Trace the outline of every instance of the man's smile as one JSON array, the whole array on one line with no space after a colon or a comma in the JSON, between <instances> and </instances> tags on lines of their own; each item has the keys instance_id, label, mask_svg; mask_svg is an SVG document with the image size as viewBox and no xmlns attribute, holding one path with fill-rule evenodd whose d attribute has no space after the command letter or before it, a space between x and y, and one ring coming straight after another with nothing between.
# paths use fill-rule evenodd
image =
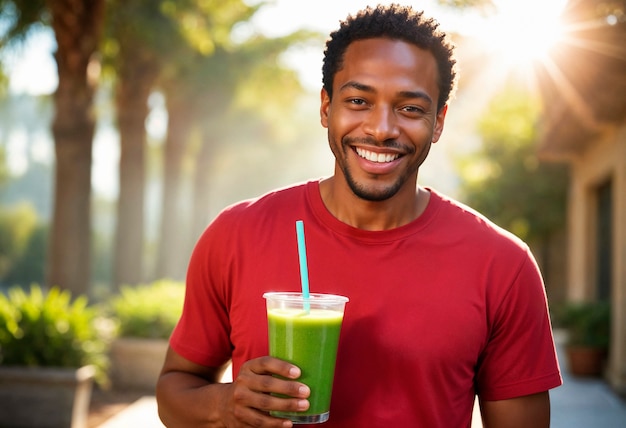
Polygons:
<instances>
[{"instance_id":1,"label":"man's smile","mask_svg":"<svg viewBox=\"0 0 626 428\"><path fill-rule=\"evenodd\" d=\"M358 155L363 158L369 161L379 163L386 163L391 162L395 160L401 156L399 154L383 153L378 153L361 148L356 147L355 150Z\"/></svg>"}]
</instances>

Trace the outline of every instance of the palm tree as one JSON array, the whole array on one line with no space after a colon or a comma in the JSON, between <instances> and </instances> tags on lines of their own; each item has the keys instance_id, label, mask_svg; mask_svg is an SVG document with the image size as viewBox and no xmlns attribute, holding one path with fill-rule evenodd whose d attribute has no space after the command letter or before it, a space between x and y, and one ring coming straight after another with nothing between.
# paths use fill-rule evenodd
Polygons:
<instances>
[{"instance_id":1,"label":"palm tree","mask_svg":"<svg viewBox=\"0 0 626 428\"><path fill-rule=\"evenodd\" d=\"M115 99L117 122L120 138L119 192L113 254L113 284L116 288L123 284L140 284L143 280L144 253L143 249L144 241L146 161L146 152L147 140L145 122L148 115L148 98L153 91L161 69L162 55L159 51L164 45L164 34L171 33L172 21L160 11L158 2L150 0L128 2L121 0L112 0L108 13L109 41L117 47L111 58L116 74L116 84Z\"/></svg>"},{"instance_id":2,"label":"palm tree","mask_svg":"<svg viewBox=\"0 0 626 428\"><path fill-rule=\"evenodd\" d=\"M0 7L3 15L10 23L9 29L3 36L2 47L14 40L23 38L34 27L41 24L50 25L54 31L57 44L55 55L58 71L58 86L54 96L55 114L52 126L56 154L54 204L54 209L49 244L47 282L70 290L76 294L88 292L90 280L90 264L91 228L90 213L91 191L91 166L92 144L95 126L95 118L92 110L94 94L98 83L99 65L97 56L104 19L105 0L0 0Z\"/></svg>"},{"instance_id":3,"label":"palm tree","mask_svg":"<svg viewBox=\"0 0 626 428\"><path fill-rule=\"evenodd\" d=\"M52 127L56 155L54 207L50 239L47 283L71 290L74 294L87 293L90 284L91 226L90 212L91 194L91 171L92 145L96 122L93 111L93 100L99 77L99 62L97 57L104 19L105 0L46 0L58 47L55 54L58 70L58 87L54 95L55 111Z\"/></svg>"}]
</instances>

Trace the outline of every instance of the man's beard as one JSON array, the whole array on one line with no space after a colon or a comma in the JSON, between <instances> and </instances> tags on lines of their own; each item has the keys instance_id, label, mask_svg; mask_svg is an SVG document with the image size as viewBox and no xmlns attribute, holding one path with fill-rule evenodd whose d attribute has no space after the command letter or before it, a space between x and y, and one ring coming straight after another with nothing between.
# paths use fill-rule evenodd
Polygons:
<instances>
[{"instance_id":1,"label":"man's beard","mask_svg":"<svg viewBox=\"0 0 626 428\"><path fill-rule=\"evenodd\" d=\"M408 179L410 175L416 171L418 167L403 172L392 184L379 188L376 186L368 186L360 184L355 180L346 162L340 163L340 167L349 186L353 193L359 198L367 201L376 202L384 201L393 197L402 187ZM346 157L347 151L352 150L352 144L357 140L347 137L342 140L341 149L344 151L344 159L348 158ZM397 147L400 145L395 142L389 142L385 147ZM366 139L359 139L359 141L363 141L373 146L376 144ZM407 155L413 154L410 150Z\"/></svg>"},{"instance_id":2,"label":"man's beard","mask_svg":"<svg viewBox=\"0 0 626 428\"><path fill-rule=\"evenodd\" d=\"M400 177L393 183L389 186L386 186L382 188L369 188L356 182L353 177L347 165L343 167L343 173L348 184L353 193L358 197L364 200L375 202L383 201L389 199L395 195L403 185L405 180L404 177Z\"/></svg>"}]
</instances>

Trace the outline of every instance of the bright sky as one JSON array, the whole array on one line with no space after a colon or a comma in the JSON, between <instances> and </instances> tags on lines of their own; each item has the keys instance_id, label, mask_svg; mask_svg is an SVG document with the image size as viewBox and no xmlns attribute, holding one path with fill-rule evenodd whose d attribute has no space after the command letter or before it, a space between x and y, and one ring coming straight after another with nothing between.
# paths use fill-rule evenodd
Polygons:
<instances>
[{"instance_id":1,"label":"bright sky","mask_svg":"<svg viewBox=\"0 0 626 428\"><path fill-rule=\"evenodd\" d=\"M498 67L485 64L485 80L475 94L484 94L486 88L499 78L486 74L498 72L502 74L513 69L519 69L542 56L559 35L558 16L567 0L493 0L497 8L484 15L475 10L461 12L440 7L434 0L413 0L404 2L422 10L439 21L443 30L475 37L486 45L498 62ZM275 0L272 4L262 8L253 20L254 27L270 36L284 35L302 27L327 33L335 29L346 16L374 3L366 0L317 0L313 1ZM19 54L7 58L7 68L10 73L10 91L14 93L44 94L53 92L57 84L56 67L52 54L56 44L52 32L42 32L32 36ZM111 170L117 163L119 153L111 148L111 131L104 130L97 135L94 146L94 185L97 190L114 197L118 189L111 189ZM321 84L322 46L290 51L284 58L287 63L297 69L306 87L317 91ZM23 146L17 138L15 142L9 141L9 163L15 173L26 167L25 151L16 149ZM163 128L164 120L151 121ZM379 0L383 4L393 3L388 0ZM245 35L246 27L240 30Z\"/></svg>"}]
</instances>

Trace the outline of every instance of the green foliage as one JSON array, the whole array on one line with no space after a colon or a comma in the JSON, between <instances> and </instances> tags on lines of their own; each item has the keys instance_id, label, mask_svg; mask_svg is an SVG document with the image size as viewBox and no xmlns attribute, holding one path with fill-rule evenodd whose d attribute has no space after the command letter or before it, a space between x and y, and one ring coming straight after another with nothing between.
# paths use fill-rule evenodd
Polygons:
<instances>
[{"instance_id":1,"label":"green foliage","mask_svg":"<svg viewBox=\"0 0 626 428\"><path fill-rule=\"evenodd\" d=\"M109 302L108 309L118 328L118 334L122 337L134 337L168 339L182 312L185 289L184 283L167 280L160 280L152 283L135 286L122 286L119 294L112 297Z\"/></svg>"},{"instance_id":2,"label":"green foliage","mask_svg":"<svg viewBox=\"0 0 626 428\"><path fill-rule=\"evenodd\" d=\"M556 310L554 319L555 325L566 329L568 333L568 344L573 346L608 347L610 342L610 328L611 320L610 303L605 301L598 302L569 302L564 304Z\"/></svg>"},{"instance_id":3,"label":"green foliage","mask_svg":"<svg viewBox=\"0 0 626 428\"><path fill-rule=\"evenodd\" d=\"M271 39L259 37L249 40L235 52L230 52L229 59L229 69L224 71L231 74L230 79L236 78L233 101L236 107L253 111L268 120L272 121L290 114L295 104L294 100L298 100L302 93L302 88L296 72L282 65L284 56L292 51L304 48L313 43L323 43L324 38L322 34L308 31L299 31L284 37Z\"/></svg>"},{"instance_id":4,"label":"green foliage","mask_svg":"<svg viewBox=\"0 0 626 428\"><path fill-rule=\"evenodd\" d=\"M37 226L37 216L32 206L26 203L23 203L11 208L0 209L0 279L4 278L10 271L15 263L23 256L28 246L30 238Z\"/></svg>"},{"instance_id":5,"label":"green foliage","mask_svg":"<svg viewBox=\"0 0 626 428\"><path fill-rule=\"evenodd\" d=\"M4 47L5 45L22 41L34 27L49 23L49 15L45 6L45 0L0 0L0 17L3 23L4 32L0 34L0 48Z\"/></svg>"},{"instance_id":6,"label":"green foliage","mask_svg":"<svg viewBox=\"0 0 626 428\"><path fill-rule=\"evenodd\" d=\"M8 284L25 286L34 283L43 283L45 278L45 267L49 225L38 224L29 236L23 253L15 260L3 281Z\"/></svg>"},{"instance_id":7,"label":"green foliage","mask_svg":"<svg viewBox=\"0 0 626 428\"><path fill-rule=\"evenodd\" d=\"M96 368L98 381L106 382L105 371L107 365L105 331L102 324L98 324L97 310L89 306L86 296L80 296L73 300L69 291L54 287L46 292L40 286L32 285L28 293L19 287L10 288L7 294L0 294L0 364L8 366L27 366L76 368L86 365L92 365Z\"/></svg>"},{"instance_id":8,"label":"green foliage","mask_svg":"<svg viewBox=\"0 0 626 428\"><path fill-rule=\"evenodd\" d=\"M285 112L302 91L294 71L282 65L281 57L288 49L314 41L324 41L320 34L308 31L298 31L282 37L270 38L255 34L236 42L231 39L233 31L238 25L245 25L261 4L249 6L239 0L225 2L206 1L198 3L200 14L194 8L184 9L180 2L168 13L181 25L176 34L183 37L170 37L170 44L178 43L168 58L159 45L159 55L164 66L160 78L167 98L182 95L188 104L193 104L198 123L204 123L207 117L223 117L234 104L245 109L251 107L264 113L271 107L281 106ZM203 16L203 19L189 19L190 16Z\"/></svg>"},{"instance_id":9,"label":"green foliage","mask_svg":"<svg viewBox=\"0 0 626 428\"><path fill-rule=\"evenodd\" d=\"M462 180L460 192L464 201L500 225L526 240L540 239L561 228L565 221L568 175L565 165L543 163L537 158L535 144L537 139L536 126L539 109L532 99L522 90L511 88L496 96L479 125L479 132L482 137L482 147L477 151L459 160L459 169Z\"/></svg>"},{"instance_id":10,"label":"green foliage","mask_svg":"<svg viewBox=\"0 0 626 428\"><path fill-rule=\"evenodd\" d=\"M222 0L188 0L184 1L163 1L160 8L174 22L178 23L178 31L185 41L185 45L204 55L211 55L216 46L226 46L230 44L232 27L237 23L248 21L261 6L263 1L253 6L249 5L245 1L237 0L226 1Z\"/></svg>"}]
</instances>

